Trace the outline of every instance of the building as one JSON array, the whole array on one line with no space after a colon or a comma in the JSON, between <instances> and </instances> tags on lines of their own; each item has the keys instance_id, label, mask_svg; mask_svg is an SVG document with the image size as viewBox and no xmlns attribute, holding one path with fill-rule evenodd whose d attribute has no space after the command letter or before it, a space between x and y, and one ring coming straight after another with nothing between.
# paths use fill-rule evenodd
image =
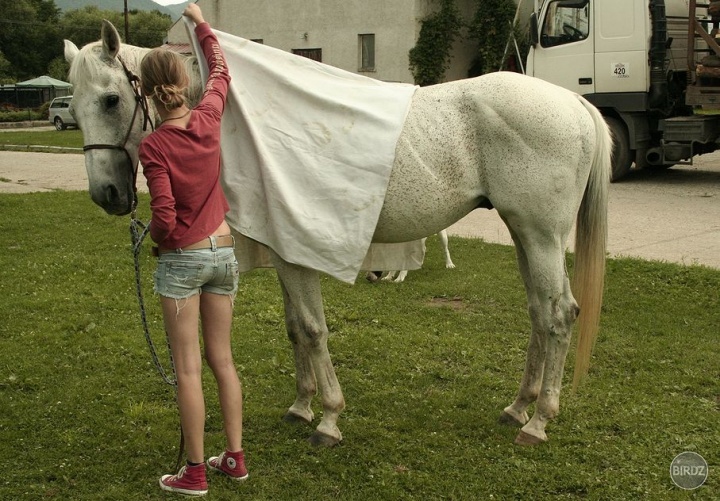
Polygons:
<instances>
[{"instance_id":1,"label":"building","mask_svg":"<svg viewBox=\"0 0 720 501\"><path fill-rule=\"evenodd\" d=\"M302 55L342 69L384 81L414 83L409 66L409 51L415 46L423 20L441 6L438 0L198 0L204 15L214 28L280 49ZM456 40L450 66L445 75L446 81L466 78L477 49L470 40ZM187 35L181 19L168 31L168 44L187 44ZM478 0L457 0L457 5L465 19L472 18Z\"/></svg>"}]
</instances>

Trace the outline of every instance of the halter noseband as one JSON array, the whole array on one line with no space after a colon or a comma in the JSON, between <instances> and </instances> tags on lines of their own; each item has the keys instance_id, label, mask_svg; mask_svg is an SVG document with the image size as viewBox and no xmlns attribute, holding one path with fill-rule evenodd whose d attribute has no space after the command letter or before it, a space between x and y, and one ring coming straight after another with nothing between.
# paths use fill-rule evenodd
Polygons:
<instances>
[{"instance_id":1,"label":"halter noseband","mask_svg":"<svg viewBox=\"0 0 720 501\"><path fill-rule=\"evenodd\" d=\"M130 70L128 68L122 59L118 56L119 61L131 86L136 102L132 118L128 127L128 130L122 143L118 145L97 143L82 146L84 152L91 150L104 149L120 150L125 153L131 166L133 177L133 205L130 210L133 211L137 203L137 186L138 163L133 164L132 157L127 149L127 143L132 132L133 126L139 110L142 110L143 118L143 131L148 131L148 124L153 131L154 129L150 116L147 97L142 93L139 77Z\"/></svg>"}]
</instances>

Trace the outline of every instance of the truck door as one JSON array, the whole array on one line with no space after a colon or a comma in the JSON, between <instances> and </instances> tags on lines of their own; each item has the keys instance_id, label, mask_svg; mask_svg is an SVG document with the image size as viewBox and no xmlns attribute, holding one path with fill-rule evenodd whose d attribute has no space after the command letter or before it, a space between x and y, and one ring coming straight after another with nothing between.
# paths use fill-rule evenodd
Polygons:
<instances>
[{"instance_id":1,"label":"truck door","mask_svg":"<svg viewBox=\"0 0 720 501\"><path fill-rule=\"evenodd\" d=\"M650 16L647 2L620 0L605 0L601 3L596 1L594 22L595 44L595 85L597 93L646 93L648 89L648 79L649 75L648 58L649 42L652 36L650 25ZM686 35L678 41L672 40L680 45L687 39Z\"/></svg>"},{"instance_id":2,"label":"truck door","mask_svg":"<svg viewBox=\"0 0 720 501\"><path fill-rule=\"evenodd\" d=\"M571 90L583 95L595 92L594 38L591 33L590 0L550 0L545 3L540 15L539 44L531 50L528 58L529 74Z\"/></svg>"}]
</instances>

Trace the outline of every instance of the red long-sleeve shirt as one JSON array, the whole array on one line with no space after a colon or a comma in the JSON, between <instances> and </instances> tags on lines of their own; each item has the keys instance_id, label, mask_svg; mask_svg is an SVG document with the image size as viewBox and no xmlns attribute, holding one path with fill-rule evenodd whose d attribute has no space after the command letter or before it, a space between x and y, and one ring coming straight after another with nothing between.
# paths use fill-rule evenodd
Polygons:
<instances>
[{"instance_id":1,"label":"red long-sleeve shirt","mask_svg":"<svg viewBox=\"0 0 720 501\"><path fill-rule=\"evenodd\" d=\"M150 231L151 238L161 247L180 248L199 241L213 233L220 225L229 209L227 201L220 184L220 122L224 107L230 78L225 60L217 40L207 23L203 23L194 28L208 65L209 75L201 101L193 110L186 128L165 124L152 133L141 142L139 154L150 193L152 213Z\"/></svg>"}]
</instances>

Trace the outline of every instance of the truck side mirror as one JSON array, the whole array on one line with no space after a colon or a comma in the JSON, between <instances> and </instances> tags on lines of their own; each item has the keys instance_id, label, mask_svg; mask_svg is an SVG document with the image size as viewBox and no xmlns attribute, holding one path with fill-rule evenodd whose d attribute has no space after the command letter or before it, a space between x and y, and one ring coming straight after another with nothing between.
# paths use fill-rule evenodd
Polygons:
<instances>
[{"instance_id":1,"label":"truck side mirror","mask_svg":"<svg viewBox=\"0 0 720 501\"><path fill-rule=\"evenodd\" d=\"M534 12L530 15L529 32L530 45L534 47L539 42L539 38L538 21L537 14Z\"/></svg>"}]
</instances>

